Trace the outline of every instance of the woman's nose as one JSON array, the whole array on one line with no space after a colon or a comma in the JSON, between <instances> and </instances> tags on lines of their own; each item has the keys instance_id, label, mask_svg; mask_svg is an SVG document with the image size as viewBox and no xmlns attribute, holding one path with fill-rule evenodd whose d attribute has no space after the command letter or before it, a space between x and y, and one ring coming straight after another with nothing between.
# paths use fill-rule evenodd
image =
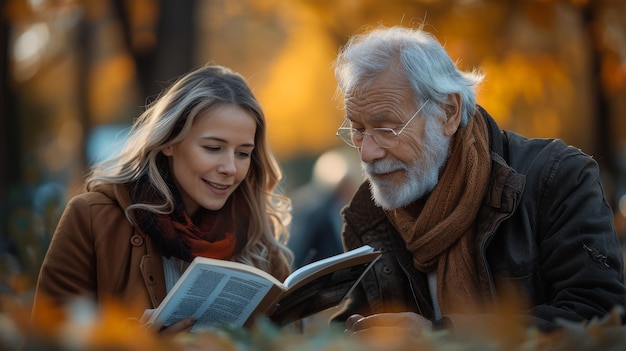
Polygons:
<instances>
[{"instance_id":1,"label":"woman's nose","mask_svg":"<svg viewBox=\"0 0 626 351\"><path fill-rule=\"evenodd\" d=\"M236 173L236 166L235 159L234 155L229 154L222 157L218 170L221 173L231 175Z\"/></svg>"}]
</instances>

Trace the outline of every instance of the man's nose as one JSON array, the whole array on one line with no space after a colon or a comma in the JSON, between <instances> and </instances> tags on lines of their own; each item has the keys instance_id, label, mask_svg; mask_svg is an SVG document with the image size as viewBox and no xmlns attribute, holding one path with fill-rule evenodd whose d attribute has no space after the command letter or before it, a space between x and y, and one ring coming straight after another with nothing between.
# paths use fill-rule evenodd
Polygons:
<instances>
[{"instance_id":1,"label":"man's nose","mask_svg":"<svg viewBox=\"0 0 626 351\"><path fill-rule=\"evenodd\" d=\"M365 134L363 138L362 143L359 149L360 159L366 163L370 163L376 160L384 157L386 151L377 143L371 135Z\"/></svg>"}]
</instances>

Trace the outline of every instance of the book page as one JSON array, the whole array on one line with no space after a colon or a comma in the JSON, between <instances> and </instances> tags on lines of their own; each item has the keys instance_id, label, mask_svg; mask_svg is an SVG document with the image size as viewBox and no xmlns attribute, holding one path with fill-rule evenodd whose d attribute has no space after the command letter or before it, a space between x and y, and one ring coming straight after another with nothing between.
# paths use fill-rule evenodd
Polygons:
<instances>
[{"instance_id":1,"label":"book page","mask_svg":"<svg viewBox=\"0 0 626 351\"><path fill-rule=\"evenodd\" d=\"M151 319L152 323L160 323L167 326L187 317L195 317L197 321L193 328L192 332L213 327L218 327L226 325L235 326L243 326L255 310L257 306L264 298L277 281L274 282L247 271L209 264L198 264L198 260L195 260L184 273L155 312ZM213 263L224 263L229 265L233 262L222 261Z\"/></svg>"},{"instance_id":2,"label":"book page","mask_svg":"<svg viewBox=\"0 0 626 351\"><path fill-rule=\"evenodd\" d=\"M317 261L313 262L302 267L296 270L285 280L283 284L287 287L292 286L312 273L321 269L327 266L334 264L339 261L344 261L349 258L355 256L374 251L372 247L368 245L365 245L358 248L330 257Z\"/></svg>"},{"instance_id":3,"label":"book page","mask_svg":"<svg viewBox=\"0 0 626 351\"><path fill-rule=\"evenodd\" d=\"M272 321L279 325L284 325L338 305L346 298L370 268L380 257L380 252L371 252L352 257L350 265L345 261L335 261L331 266L326 266L320 270L315 272L296 282L278 302L270 317Z\"/></svg>"}]
</instances>

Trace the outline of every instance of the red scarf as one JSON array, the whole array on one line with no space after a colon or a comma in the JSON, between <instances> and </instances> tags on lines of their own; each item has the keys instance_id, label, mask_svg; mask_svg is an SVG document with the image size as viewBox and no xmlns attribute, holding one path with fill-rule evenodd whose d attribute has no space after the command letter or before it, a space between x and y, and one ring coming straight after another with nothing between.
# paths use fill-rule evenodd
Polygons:
<instances>
[{"instance_id":1,"label":"red scarf","mask_svg":"<svg viewBox=\"0 0 626 351\"><path fill-rule=\"evenodd\" d=\"M186 261L190 261L197 256L227 260L231 259L235 253L237 245L237 238L245 238L248 225L249 212L237 190L219 211L211 211L200 207L197 213L192 217L185 211L183 202L176 186L168 181L168 185L174 197L175 208L171 214L159 214L145 210L136 210L135 214L139 227L154 241L158 244L162 255L168 257L173 256ZM164 202L163 196L157 193L145 176L137 182L131 189L130 195L134 203L160 204Z\"/></svg>"}]
</instances>

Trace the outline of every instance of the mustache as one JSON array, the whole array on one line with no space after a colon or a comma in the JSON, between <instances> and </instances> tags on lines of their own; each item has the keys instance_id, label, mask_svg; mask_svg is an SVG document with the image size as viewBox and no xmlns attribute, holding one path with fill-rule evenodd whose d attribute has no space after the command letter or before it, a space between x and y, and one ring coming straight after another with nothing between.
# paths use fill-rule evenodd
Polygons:
<instances>
[{"instance_id":1,"label":"mustache","mask_svg":"<svg viewBox=\"0 0 626 351\"><path fill-rule=\"evenodd\" d=\"M383 160L378 160L371 163L363 163L362 166L364 171L369 174L381 174L394 172L399 170L403 170L407 171L409 167L402 162L394 160L382 159Z\"/></svg>"}]
</instances>

